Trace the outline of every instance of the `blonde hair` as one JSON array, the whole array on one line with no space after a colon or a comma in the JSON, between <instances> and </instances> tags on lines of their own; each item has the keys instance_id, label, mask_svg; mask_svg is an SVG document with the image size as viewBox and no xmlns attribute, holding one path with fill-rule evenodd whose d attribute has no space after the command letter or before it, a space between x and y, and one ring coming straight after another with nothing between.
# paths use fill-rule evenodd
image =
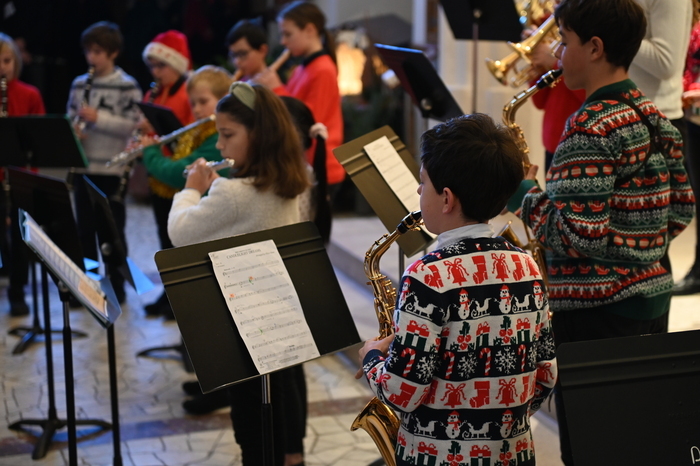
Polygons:
<instances>
[{"instance_id":1,"label":"blonde hair","mask_svg":"<svg viewBox=\"0 0 700 466\"><path fill-rule=\"evenodd\" d=\"M230 86L232 82L232 75L225 68L209 65L205 65L194 71L187 80L187 88L188 94L198 84L204 82L210 86L212 94L218 99L220 99L228 94Z\"/></svg>"},{"instance_id":2,"label":"blonde hair","mask_svg":"<svg viewBox=\"0 0 700 466\"><path fill-rule=\"evenodd\" d=\"M14 76L9 76L7 77L9 80L18 78L21 72L22 66L22 60L20 52L18 47L11 37L4 33L0 32L0 52L7 48L13 53L15 61L14 72Z\"/></svg>"}]
</instances>

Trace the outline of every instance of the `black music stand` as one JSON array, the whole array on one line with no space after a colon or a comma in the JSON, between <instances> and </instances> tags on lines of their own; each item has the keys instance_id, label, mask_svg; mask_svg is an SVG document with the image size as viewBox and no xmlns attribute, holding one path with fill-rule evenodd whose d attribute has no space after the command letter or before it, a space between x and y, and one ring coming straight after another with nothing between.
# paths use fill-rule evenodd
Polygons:
<instances>
[{"instance_id":1,"label":"black music stand","mask_svg":"<svg viewBox=\"0 0 700 466\"><path fill-rule=\"evenodd\" d=\"M650 464L676 465L700 463L700 428L697 414L700 410L700 400L697 395L697 388L700 384L700 330L673 333L608 339L561 344L557 350L557 361L573 456L577 464L591 465Z\"/></svg>"},{"instance_id":2,"label":"black music stand","mask_svg":"<svg viewBox=\"0 0 700 466\"><path fill-rule=\"evenodd\" d=\"M422 51L379 44L374 44L385 64L393 70L405 91L409 94L413 102L419 109L423 118L432 118L443 122L449 119L463 114L461 109L428 59Z\"/></svg>"},{"instance_id":3,"label":"black music stand","mask_svg":"<svg viewBox=\"0 0 700 466\"><path fill-rule=\"evenodd\" d=\"M170 108L155 104L146 102L138 102L137 105L155 131L160 136L165 135L173 132L183 126L174 113Z\"/></svg>"},{"instance_id":4,"label":"black music stand","mask_svg":"<svg viewBox=\"0 0 700 466\"><path fill-rule=\"evenodd\" d=\"M265 416L271 415L268 395L265 390L269 375L259 373L235 325L214 273L208 253L272 239L282 258L298 296L311 333L321 355L330 354L358 343L360 339L324 246L323 240L312 221L273 229L156 252L155 258L164 286L193 365L203 393L207 393L249 379L262 376L263 388L263 411ZM265 449L272 459L272 422L263 418Z\"/></svg>"},{"instance_id":5,"label":"black music stand","mask_svg":"<svg viewBox=\"0 0 700 466\"><path fill-rule=\"evenodd\" d=\"M0 119L0 140L4 146L0 154L0 166L5 167L12 166L23 167L30 166L44 168L87 167L88 163L82 148L73 131L70 119L66 115L11 117ZM31 327L23 326L10 329L10 334L20 337L20 341L13 350L13 354L20 354L34 341L36 337L45 333L39 322L39 316L36 285L37 281L32 258L29 259L32 272L33 310L33 321ZM10 187L12 205L20 207L32 213L31 209L19 203L21 196L16 196ZM75 336L87 336L79 333Z\"/></svg>"},{"instance_id":6,"label":"black music stand","mask_svg":"<svg viewBox=\"0 0 700 466\"><path fill-rule=\"evenodd\" d=\"M342 145L333 150L334 154L384 225L388 231L393 231L397 225L409 212L375 166L363 147L380 138L386 136L417 181L419 180L419 168L405 145L389 126L383 127ZM396 241L409 258L425 248L434 240L424 230L410 234L402 235ZM403 263L403 254L400 254L400 262ZM403 270L401 263L399 269Z\"/></svg>"},{"instance_id":7,"label":"black music stand","mask_svg":"<svg viewBox=\"0 0 700 466\"><path fill-rule=\"evenodd\" d=\"M86 177L85 182L93 209L96 229L103 264L106 272L105 276L109 282L109 269L117 269L139 294L146 292L153 288L153 284L143 273L127 256L126 247L122 241L108 200L105 194ZM110 396L112 416L113 448L113 466L122 466L118 396L118 386L117 382L114 325L109 325L107 329L109 373L110 381Z\"/></svg>"},{"instance_id":8,"label":"black music stand","mask_svg":"<svg viewBox=\"0 0 700 466\"><path fill-rule=\"evenodd\" d=\"M83 257L74 220L68 189L63 180L36 174L22 169L11 167L8 169L14 203L37 221L52 241L79 269L83 271ZM45 331L44 329L47 367L48 401L48 419L24 419L11 424L9 428L20 430L24 425L41 427L43 431L38 440L32 455L32 459L39 459L45 456L55 431L67 426L69 431L69 448L76 448L71 443L76 441L75 425L95 425L107 429L109 424L99 420L75 420L73 381L72 377L65 376L67 405L72 397L73 413L68 412L67 420L59 419L56 412L55 397L48 283L48 274L46 266L42 263L42 288ZM67 312L70 294L67 288L59 286L59 293L64 304L64 319L63 336L65 371L72 373L72 336L75 332L71 330ZM58 286L62 283L53 277ZM83 332L78 336L86 336Z\"/></svg>"},{"instance_id":9,"label":"black music stand","mask_svg":"<svg viewBox=\"0 0 700 466\"><path fill-rule=\"evenodd\" d=\"M449 24L455 39L473 39L473 54L472 58L474 82L472 100L472 113L476 112L478 65L478 40L506 41L517 42L521 40L522 27L514 2L510 0L440 0Z\"/></svg>"}]
</instances>

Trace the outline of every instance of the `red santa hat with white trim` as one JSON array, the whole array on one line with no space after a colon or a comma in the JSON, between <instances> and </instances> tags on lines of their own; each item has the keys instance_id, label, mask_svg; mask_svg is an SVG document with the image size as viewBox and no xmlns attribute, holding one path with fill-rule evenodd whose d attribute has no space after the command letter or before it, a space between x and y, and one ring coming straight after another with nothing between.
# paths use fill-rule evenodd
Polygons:
<instances>
[{"instance_id":1,"label":"red santa hat with white trim","mask_svg":"<svg viewBox=\"0 0 700 466\"><path fill-rule=\"evenodd\" d=\"M180 74L184 74L191 69L191 58L186 36L181 32L174 30L170 30L159 34L146 46L142 54L143 60L147 63L148 58L150 58L166 64L177 70Z\"/></svg>"}]
</instances>

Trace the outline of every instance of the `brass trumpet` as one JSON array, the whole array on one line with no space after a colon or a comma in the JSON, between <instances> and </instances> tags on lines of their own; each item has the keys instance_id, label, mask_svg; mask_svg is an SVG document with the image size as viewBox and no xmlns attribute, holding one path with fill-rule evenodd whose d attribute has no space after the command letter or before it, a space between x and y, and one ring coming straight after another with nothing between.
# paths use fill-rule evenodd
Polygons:
<instances>
[{"instance_id":1,"label":"brass trumpet","mask_svg":"<svg viewBox=\"0 0 700 466\"><path fill-rule=\"evenodd\" d=\"M530 37L518 43L508 42L508 44L514 51L501 60L486 59L487 66L492 75L503 85L508 85L509 81L513 87L519 87L532 78L535 73L534 68L531 63L530 57L534 49L545 39L550 38L553 40L551 47L553 51L560 41L560 38L554 16L550 16ZM521 58L529 65L522 69L518 70L515 65ZM510 78L508 77L510 72L514 72L514 76Z\"/></svg>"},{"instance_id":2,"label":"brass trumpet","mask_svg":"<svg viewBox=\"0 0 700 466\"><path fill-rule=\"evenodd\" d=\"M130 150L126 150L119 153L106 163L106 167L121 166L128 164L142 155L145 146L139 146ZM196 121L173 132L163 136L160 138L158 144L164 145L180 137L187 132L192 130L207 122L214 121L216 117L213 114L208 117Z\"/></svg>"}]
</instances>

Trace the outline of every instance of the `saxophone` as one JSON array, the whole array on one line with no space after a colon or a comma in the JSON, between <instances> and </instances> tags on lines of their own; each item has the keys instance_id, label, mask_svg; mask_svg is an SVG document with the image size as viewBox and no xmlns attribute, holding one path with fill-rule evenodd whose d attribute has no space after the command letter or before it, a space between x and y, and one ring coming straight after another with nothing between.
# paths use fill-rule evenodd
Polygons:
<instances>
[{"instance_id":1,"label":"saxophone","mask_svg":"<svg viewBox=\"0 0 700 466\"><path fill-rule=\"evenodd\" d=\"M409 231L418 230L422 224L420 211L410 213L400 222L395 231L390 234L385 234L371 246L365 255L364 266L365 273L373 290L375 310L379 324L379 339L385 338L394 333L393 316L396 298L396 290L389 279L381 273L379 263L382 256L401 235ZM367 431L377 446L384 461L387 466L396 466L395 453L395 448L400 421L394 411L375 397L364 408L352 423L351 432L361 428Z\"/></svg>"},{"instance_id":2,"label":"saxophone","mask_svg":"<svg viewBox=\"0 0 700 466\"><path fill-rule=\"evenodd\" d=\"M504 106L503 110L502 121L513 133L516 139L516 143L522 153L524 170L527 171L531 165L529 158L529 147L524 136L524 132L515 121L515 113L526 100L541 89L555 85L562 73L562 69L555 69L546 73L531 87L519 93L508 103ZM544 246L534 238L533 239L526 224L525 229L527 237L527 244L523 245L512 231L509 223L499 235L504 237L516 246L529 251L540 269L546 288L548 284L547 272Z\"/></svg>"}]
</instances>

